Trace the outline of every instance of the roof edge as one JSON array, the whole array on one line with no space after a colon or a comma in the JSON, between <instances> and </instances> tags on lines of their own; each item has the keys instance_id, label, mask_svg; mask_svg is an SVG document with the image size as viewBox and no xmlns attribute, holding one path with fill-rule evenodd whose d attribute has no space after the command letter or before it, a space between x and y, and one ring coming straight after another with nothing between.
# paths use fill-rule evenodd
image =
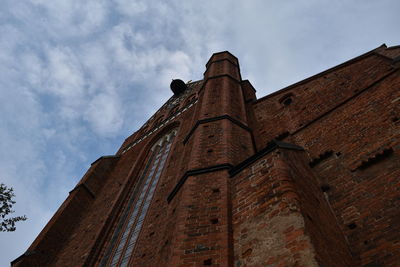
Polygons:
<instances>
[{"instance_id":1,"label":"roof edge","mask_svg":"<svg viewBox=\"0 0 400 267\"><path fill-rule=\"evenodd\" d=\"M340 64L330 68L326 70L311 76L300 81L285 87L268 95L262 97L256 100L254 103L257 103L262 101L270 97L277 95L286 91L292 89L292 88L307 82L320 76L322 76L333 71L341 68L345 66L365 58L376 53L377 50L384 48L388 48L384 42L382 45L367 52L351 59L344 62Z\"/></svg>"},{"instance_id":2,"label":"roof edge","mask_svg":"<svg viewBox=\"0 0 400 267\"><path fill-rule=\"evenodd\" d=\"M227 50L223 51L213 53L205 65L207 67L211 61L212 58L217 55L227 53L225 54L229 54L231 56L237 61L237 65L239 65L239 61L237 57Z\"/></svg>"},{"instance_id":3,"label":"roof edge","mask_svg":"<svg viewBox=\"0 0 400 267\"><path fill-rule=\"evenodd\" d=\"M396 49L400 48L400 45L395 45L397 46L391 46L386 48L387 50Z\"/></svg>"}]
</instances>

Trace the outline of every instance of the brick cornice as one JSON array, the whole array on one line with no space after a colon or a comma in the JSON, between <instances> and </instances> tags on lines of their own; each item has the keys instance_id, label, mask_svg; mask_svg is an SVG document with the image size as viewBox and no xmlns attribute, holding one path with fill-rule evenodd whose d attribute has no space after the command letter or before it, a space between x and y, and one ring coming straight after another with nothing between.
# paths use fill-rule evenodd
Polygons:
<instances>
[{"instance_id":1,"label":"brick cornice","mask_svg":"<svg viewBox=\"0 0 400 267\"><path fill-rule=\"evenodd\" d=\"M204 124L206 123L213 122L225 119L229 120L233 123L237 125L247 131L251 133L252 131L252 129L248 127L248 126L237 120L228 115L221 115L223 116L218 116L210 118L199 120L197 121L188 134L184 139L183 143L186 144L189 139L196 129L200 124Z\"/></svg>"},{"instance_id":2,"label":"brick cornice","mask_svg":"<svg viewBox=\"0 0 400 267\"><path fill-rule=\"evenodd\" d=\"M25 258L26 258L33 255L37 254L38 253L34 250L30 250L28 249L27 251L12 261L11 262L11 266L17 263Z\"/></svg>"},{"instance_id":3,"label":"brick cornice","mask_svg":"<svg viewBox=\"0 0 400 267\"><path fill-rule=\"evenodd\" d=\"M240 172L248 166L262 157L270 153L276 149L281 148L292 150L296 150L301 151L305 150L302 147L292 144L275 140L268 143L267 146L252 156L251 156L232 168L229 172L230 176L232 177L239 173Z\"/></svg>"},{"instance_id":4,"label":"brick cornice","mask_svg":"<svg viewBox=\"0 0 400 267\"><path fill-rule=\"evenodd\" d=\"M173 189L167 198L169 204L189 177L201 174L227 169L231 178L240 172L248 166L262 157L278 148L293 150L304 151L302 147L292 144L274 140L267 144L267 146L252 156L251 156L240 163L238 165L234 166L228 163L221 164L208 167L204 168L194 169L187 171L178 182Z\"/></svg>"},{"instance_id":5,"label":"brick cornice","mask_svg":"<svg viewBox=\"0 0 400 267\"><path fill-rule=\"evenodd\" d=\"M228 78L235 82L239 84L241 84L241 79L242 78L238 79L234 77L229 74L219 74L221 75L217 75L206 78L203 83L198 92L200 93L205 87L208 81L213 79L224 78L222 77Z\"/></svg>"},{"instance_id":6,"label":"brick cornice","mask_svg":"<svg viewBox=\"0 0 400 267\"><path fill-rule=\"evenodd\" d=\"M194 169L187 171L178 182L173 189L167 198L168 203L170 203L174 197L176 195L187 179L188 177L206 173L222 170L226 169L228 170L232 168L232 164L224 163L226 164L221 164L208 167L204 168Z\"/></svg>"},{"instance_id":7,"label":"brick cornice","mask_svg":"<svg viewBox=\"0 0 400 267\"><path fill-rule=\"evenodd\" d=\"M232 54L228 51L220 51L222 52L213 53L209 60L207 61L206 66L207 68L208 66L211 62L214 62L214 60L212 60L214 56L221 54L225 54L224 53L229 55L232 56L238 63L238 58Z\"/></svg>"},{"instance_id":8,"label":"brick cornice","mask_svg":"<svg viewBox=\"0 0 400 267\"><path fill-rule=\"evenodd\" d=\"M93 162L90 164L93 165L101 160L108 159L116 159L120 157L119 155L105 155L107 156L102 156L97 159Z\"/></svg>"},{"instance_id":9,"label":"brick cornice","mask_svg":"<svg viewBox=\"0 0 400 267\"><path fill-rule=\"evenodd\" d=\"M91 189L84 183L81 183L79 184L72 189L69 193L70 194L77 190L78 188L82 188L93 198L95 198L95 195Z\"/></svg>"},{"instance_id":10,"label":"brick cornice","mask_svg":"<svg viewBox=\"0 0 400 267\"><path fill-rule=\"evenodd\" d=\"M228 58L222 58L224 59L220 59L209 61L207 64L207 66L210 66L211 64L220 62L227 61L234 65L234 66L238 66L239 65ZM209 69L209 67L208 67L205 72L207 72Z\"/></svg>"}]
</instances>

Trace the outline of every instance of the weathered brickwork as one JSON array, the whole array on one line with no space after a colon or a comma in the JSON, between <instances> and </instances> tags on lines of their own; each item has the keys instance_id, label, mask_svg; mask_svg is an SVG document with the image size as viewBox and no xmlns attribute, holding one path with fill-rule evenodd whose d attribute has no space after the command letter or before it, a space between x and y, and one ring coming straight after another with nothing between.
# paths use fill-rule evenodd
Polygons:
<instances>
[{"instance_id":1,"label":"weathered brickwork","mask_svg":"<svg viewBox=\"0 0 400 267\"><path fill-rule=\"evenodd\" d=\"M308 266L318 266L315 257L315 252L311 244L309 236L305 235L305 221L299 210L299 199L291 179L279 160L279 155L273 153L255 163L238 175L233 182L233 203L232 207L234 231L234 239L235 261L236 266L258 266L269 265L286 266L304 264Z\"/></svg>"},{"instance_id":2,"label":"weathered brickwork","mask_svg":"<svg viewBox=\"0 0 400 267\"><path fill-rule=\"evenodd\" d=\"M254 163L235 177L233 184L233 217L235 248L235 260L239 266L261 266L277 264L279 266L318 266L318 262L329 266L354 266L349 249L329 205L319 188L317 179L310 169L304 152L294 151L288 151L284 149L279 149Z\"/></svg>"},{"instance_id":3,"label":"weathered brickwork","mask_svg":"<svg viewBox=\"0 0 400 267\"><path fill-rule=\"evenodd\" d=\"M181 193L174 201L178 202L177 207L179 214L179 218L177 224L177 234L173 240L174 249L173 258L169 265L172 266L204 266L204 262L208 260L215 266L229 266L232 258L231 223L229 213L230 201L229 199L228 174L226 170L221 171L193 176L188 179Z\"/></svg>"},{"instance_id":4,"label":"weathered brickwork","mask_svg":"<svg viewBox=\"0 0 400 267\"><path fill-rule=\"evenodd\" d=\"M110 254L123 239L119 225L127 225L125 217L132 203L138 203L143 178L152 159L152 150L161 138L172 131L176 132L150 201L127 266L166 266L170 267L229 266L242 267L249 266L400 266L400 169L399 142L400 116L400 72L399 64L400 48L384 45L347 62L257 100L254 89L248 80L242 80L237 58L228 52L215 53L207 63L203 80L189 83L183 93L174 95L137 131L126 139L115 155L101 157L94 163L27 251L13 262L12 266L111 266Z\"/></svg>"}]
</instances>

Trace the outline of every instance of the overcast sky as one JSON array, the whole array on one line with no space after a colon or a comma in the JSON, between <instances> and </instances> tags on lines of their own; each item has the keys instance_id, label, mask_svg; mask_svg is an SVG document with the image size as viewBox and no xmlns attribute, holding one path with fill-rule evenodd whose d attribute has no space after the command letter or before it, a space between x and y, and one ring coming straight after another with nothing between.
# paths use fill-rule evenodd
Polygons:
<instances>
[{"instance_id":1,"label":"overcast sky","mask_svg":"<svg viewBox=\"0 0 400 267\"><path fill-rule=\"evenodd\" d=\"M400 45L400 0L351 0L233 1L205 1L71 0L0 0L0 182L13 187L17 196L16 215L26 214L29 220L19 223L15 233L0 233L0 266L5 266L25 251L93 161L103 155L114 154L125 138L141 126L171 95L169 84L172 78L180 78L186 81L201 79L207 61L213 52L228 50L239 58L243 78L251 81L261 97L375 48L385 43L389 46Z\"/></svg>"}]
</instances>

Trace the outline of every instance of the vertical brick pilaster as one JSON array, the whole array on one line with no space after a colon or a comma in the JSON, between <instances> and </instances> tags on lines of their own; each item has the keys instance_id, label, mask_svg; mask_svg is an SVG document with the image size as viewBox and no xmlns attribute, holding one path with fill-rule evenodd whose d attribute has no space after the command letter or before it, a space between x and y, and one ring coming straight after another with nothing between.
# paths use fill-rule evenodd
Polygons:
<instances>
[{"instance_id":1,"label":"vertical brick pilaster","mask_svg":"<svg viewBox=\"0 0 400 267\"><path fill-rule=\"evenodd\" d=\"M179 212L179 219L177 224L177 228L180 234L175 237L174 244L173 256L169 266L179 267L188 266L206 266L209 262L213 266L232 266L233 262L233 249L231 227L229 189L229 184L227 169L218 171L189 177L181 193L178 206Z\"/></svg>"},{"instance_id":2,"label":"vertical brick pilaster","mask_svg":"<svg viewBox=\"0 0 400 267\"><path fill-rule=\"evenodd\" d=\"M240 162L254 153L251 132L247 124L245 101L241 81L240 72L237 59L227 51L213 55L207 64L207 69L204 75L204 84L201 91L197 111L197 120L187 143L191 150L188 167L188 171L201 169L207 172L188 176L185 183L180 190L178 207L180 219L177 226L181 234L174 239L174 251L171 266L204 266L211 264L217 266L233 266L233 253L231 207L229 179L228 169L213 170L213 166L232 166Z\"/></svg>"},{"instance_id":3,"label":"vertical brick pilaster","mask_svg":"<svg viewBox=\"0 0 400 267\"><path fill-rule=\"evenodd\" d=\"M253 154L253 147L251 130L247 124L247 119L244 95L241 85L241 79L239 67L237 59L228 52L221 52L213 55L207 64L207 69L204 75L204 82L198 107L198 124L191 137L193 140L193 151L189 166L190 169L201 168L219 164L236 164Z\"/></svg>"}]
</instances>

